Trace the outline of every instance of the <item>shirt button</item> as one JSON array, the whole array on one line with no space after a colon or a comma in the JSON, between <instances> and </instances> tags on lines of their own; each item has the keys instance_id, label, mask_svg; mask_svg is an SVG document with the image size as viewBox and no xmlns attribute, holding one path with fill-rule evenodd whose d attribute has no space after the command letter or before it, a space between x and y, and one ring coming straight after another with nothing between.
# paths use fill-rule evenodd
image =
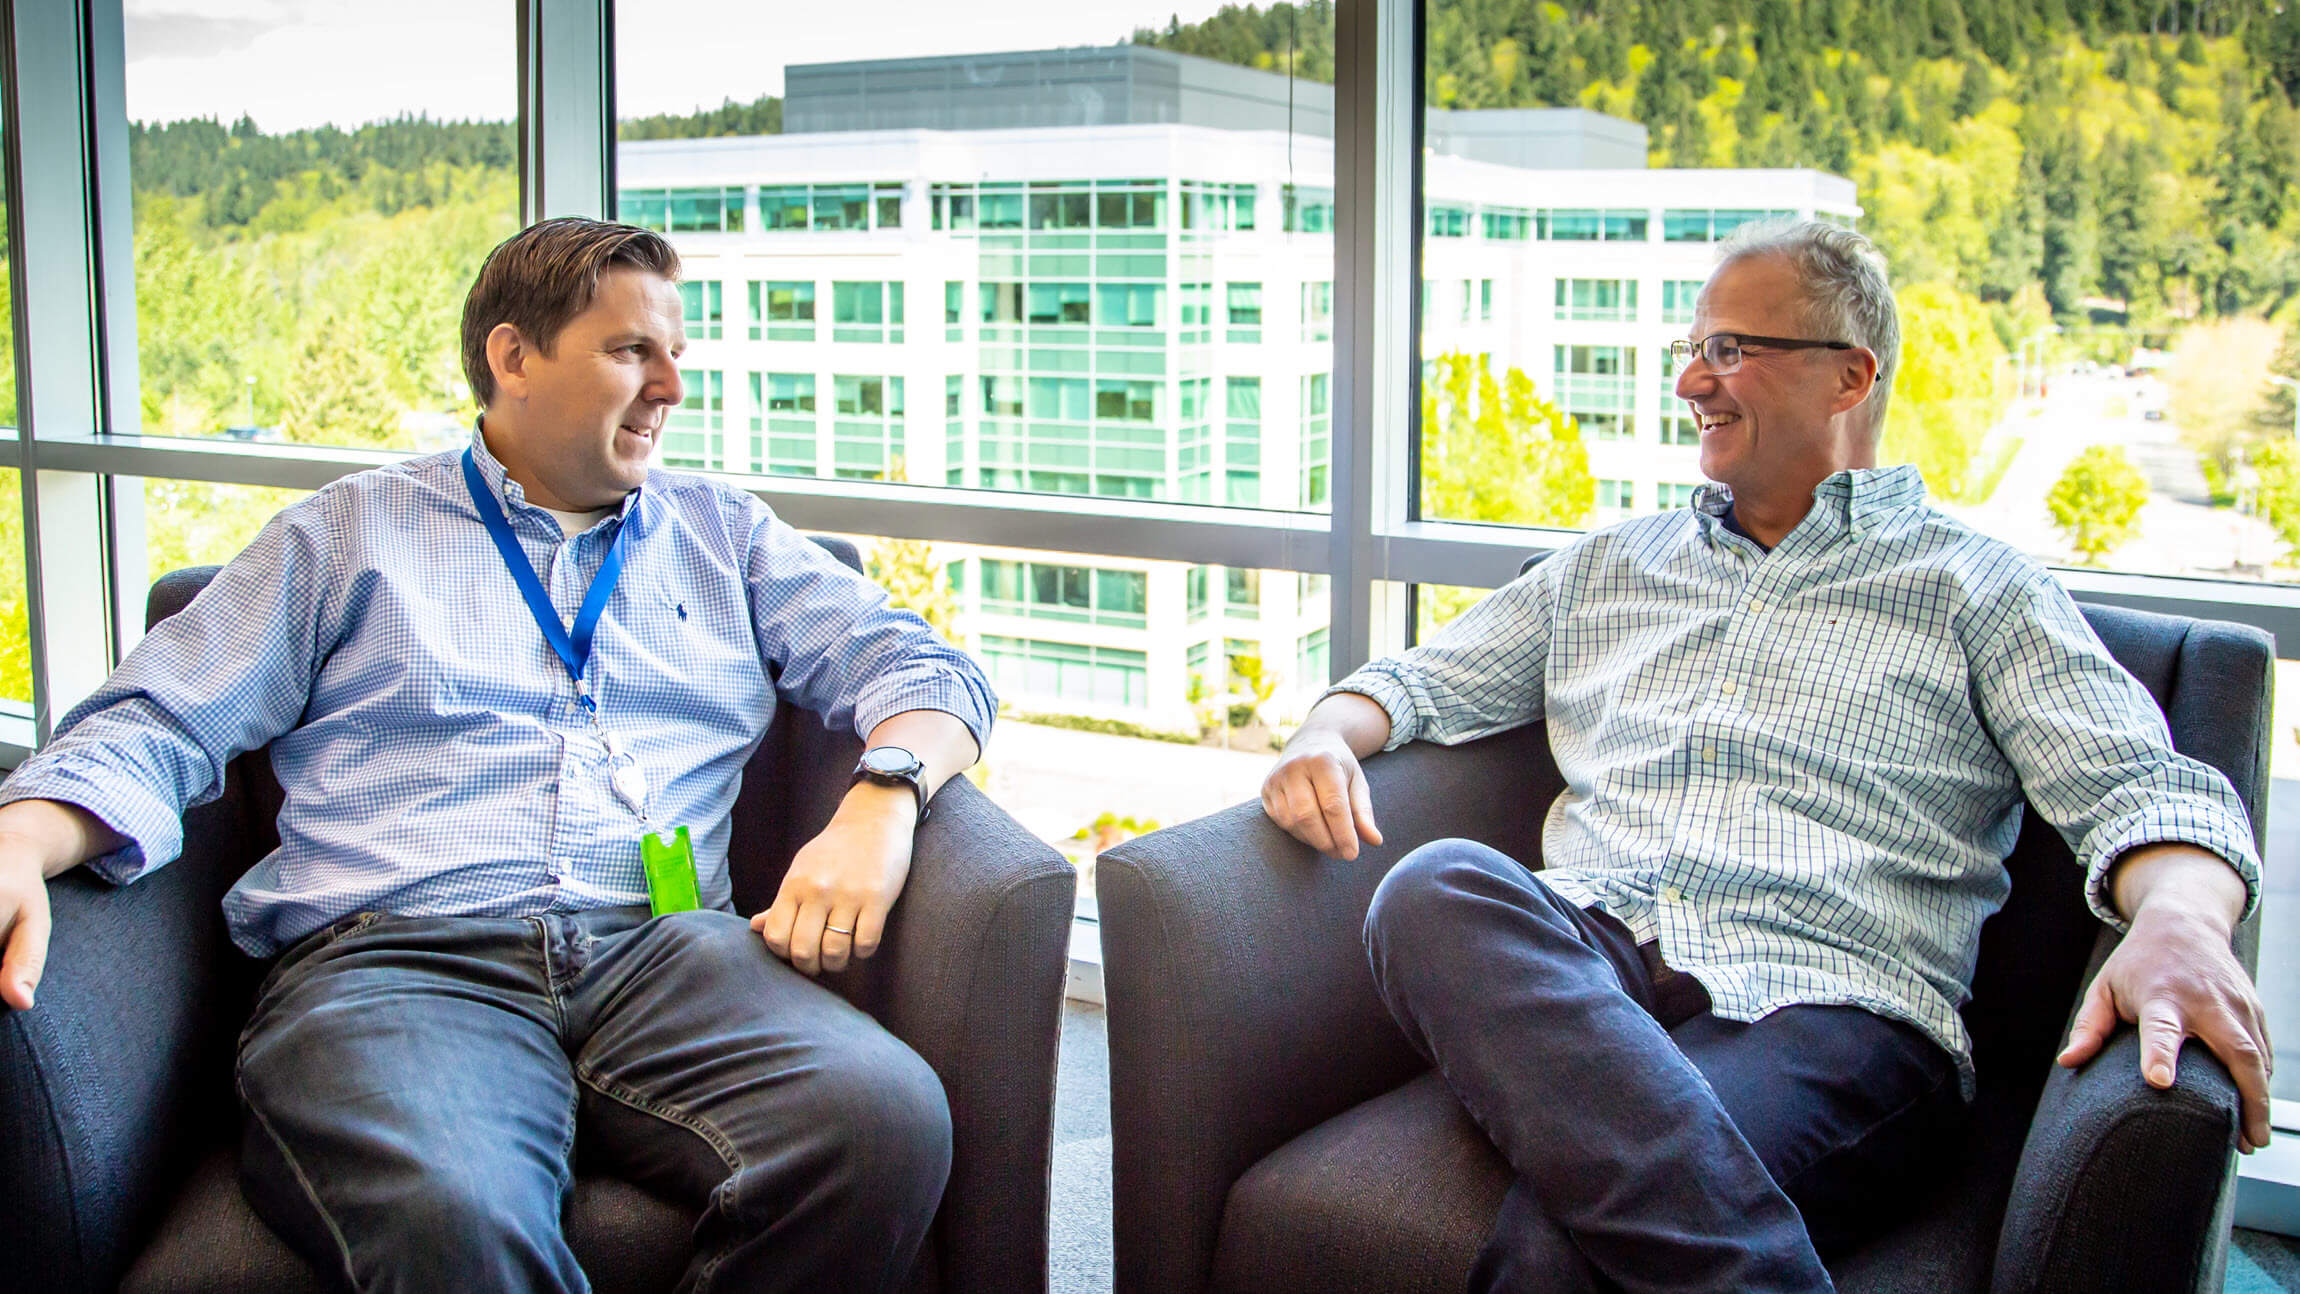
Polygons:
<instances>
[{"instance_id":1,"label":"shirt button","mask_svg":"<svg viewBox=\"0 0 2300 1294\"><path fill-rule=\"evenodd\" d=\"M1752 614L1761 615L1765 612L1766 608L1765 603L1761 600L1753 600L1750 605L1749 609Z\"/></svg>"},{"instance_id":2,"label":"shirt button","mask_svg":"<svg viewBox=\"0 0 2300 1294\"><path fill-rule=\"evenodd\" d=\"M1716 747L1712 746L1705 746L1701 752L1702 758L1706 761L1715 761L1717 757Z\"/></svg>"},{"instance_id":3,"label":"shirt button","mask_svg":"<svg viewBox=\"0 0 2300 1294\"><path fill-rule=\"evenodd\" d=\"M1722 694L1729 697L1735 694L1736 688L1734 681L1727 679L1722 682L1720 686L1720 690Z\"/></svg>"},{"instance_id":4,"label":"shirt button","mask_svg":"<svg viewBox=\"0 0 2300 1294\"><path fill-rule=\"evenodd\" d=\"M1673 903L1681 901L1683 895L1677 886L1664 886L1660 892L1661 897L1666 901Z\"/></svg>"}]
</instances>

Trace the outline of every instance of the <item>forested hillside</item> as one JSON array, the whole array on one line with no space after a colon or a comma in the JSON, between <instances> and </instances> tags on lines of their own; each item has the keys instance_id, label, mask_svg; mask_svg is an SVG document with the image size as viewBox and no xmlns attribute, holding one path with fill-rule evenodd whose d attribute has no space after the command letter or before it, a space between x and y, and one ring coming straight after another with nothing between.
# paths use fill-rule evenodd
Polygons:
<instances>
[{"instance_id":1,"label":"forested hillside","mask_svg":"<svg viewBox=\"0 0 2300 1294\"><path fill-rule=\"evenodd\" d=\"M1826 0L1576 0L1463 0L1430 5L1424 82L1431 107L1585 106L1645 123L1654 167L1811 166L1855 179L1867 230L1890 254L1912 340L1889 446L1923 467L1936 491L1956 499L1984 486L1980 441L2004 403L1991 377L2008 350L2056 323L2063 351L2115 360L2140 339L2161 340L2195 320L2248 314L2291 316L2300 287L2300 230L2291 196L2300 173L2300 12L2236 0L1925 0L1899 6ZM1135 32L1136 42L1320 79L1331 77L1332 6L1321 0L1303 6L1231 7L1202 23ZM2289 402L2239 420L2245 427L2291 417ZM2241 435L2198 427L2217 449Z\"/></svg>"}]
</instances>

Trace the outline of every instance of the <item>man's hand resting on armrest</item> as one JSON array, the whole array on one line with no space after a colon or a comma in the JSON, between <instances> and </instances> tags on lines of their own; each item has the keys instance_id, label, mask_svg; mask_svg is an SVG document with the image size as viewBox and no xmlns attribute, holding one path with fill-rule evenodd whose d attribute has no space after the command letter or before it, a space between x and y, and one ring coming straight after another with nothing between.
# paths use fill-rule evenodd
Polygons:
<instances>
[{"instance_id":1,"label":"man's hand resting on armrest","mask_svg":"<svg viewBox=\"0 0 2300 1294\"><path fill-rule=\"evenodd\" d=\"M826 829L796 852L773 904L750 920L773 953L807 975L843 970L852 958L869 958L878 949L888 917L907 880L918 813L917 794L907 786L893 787L861 780L851 787ZM924 766L923 781L930 797L948 779L980 758L973 735L960 719L937 710L913 710L894 715L875 727L867 740L870 746L899 746L914 753Z\"/></svg>"},{"instance_id":2,"label":"man's hand resting on armrest","mask_svg":"<svg viewBox=\"0 0 2300 1294\"><path fill-rule=\"evenodd\" d=\"M1374 818L1370 790L1359 761L1384 747L1392 727L1383 706L1360 693L1336 692L1320 701L1291 740L1261 787L1261 801L1268 816L1292 836L1327 855L1344 860L1355 860L1361 840L1374 846L1383 843Z\"/></svg>"},{"instance_id":3,"label":"man's hand resting on armrest","mask_svg":"<svg viewBox=\"0 0 2300 1294\"><path fill-rule=\"evenodd\" d=\"M97 817L78 807L54 801L33 799L14 802L0 808L0 938L6 950L0 957L0 1002L20 1011L32 1008L45 965L51 925L45 880L89 858L121 848L127 842Z\"/></svg>"},{"instance_id":4,"label":"man's hand resting on armrest","mask_svg":"<svg viewBox=\"0 0 2300 1294\"><path fill-rule=\"evenodd\" d=\"M2065 1066L2078 1067L2097 1054L2121 1020L2137 1021L2141 1037L2141 1065L2145 1081L2163 1090L2172 1087L2179 1048L2186 1037L2195 1036L2227 1066L2241 1095L2240 1147L2246 1154L2268 1143L2270 1135L2269 1077L2273 1059L2262 1006L2252 983L2231 950L2232 932L2247 899L2243 879L2220 857L2192 846L2167 843L2134 848L2117 861L2110 877L2111 895L2132 926L2091 985L2059 1060Z\"/></svg>"}]
</instances>

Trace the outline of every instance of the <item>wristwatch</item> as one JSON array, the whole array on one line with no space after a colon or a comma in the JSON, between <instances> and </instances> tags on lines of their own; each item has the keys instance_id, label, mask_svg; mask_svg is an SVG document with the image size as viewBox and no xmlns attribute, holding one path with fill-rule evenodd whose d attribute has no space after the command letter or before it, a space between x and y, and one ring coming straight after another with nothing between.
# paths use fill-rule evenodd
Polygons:
<instances>
[{"instance_id":1,"label":"wristwatch","mask_svg":"<svg viewBox=\"0 0 2300 1294\"><path fill-rule=\"evenodd\" d=\"M889 745L874 747L865 751L853 772L852 781L868 781L887 786L909 785L917 798L918 820L922 825L929 815L929 795L924 782L925 766L913 752L901 747Z\"/></svg>"}]
</instances>

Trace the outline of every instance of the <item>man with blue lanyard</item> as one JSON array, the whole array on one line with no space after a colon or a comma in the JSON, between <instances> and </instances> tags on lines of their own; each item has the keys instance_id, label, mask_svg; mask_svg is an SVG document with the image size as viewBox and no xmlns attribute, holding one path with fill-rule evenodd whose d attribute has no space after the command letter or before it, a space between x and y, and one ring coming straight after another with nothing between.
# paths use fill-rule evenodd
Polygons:
<instances>
[{"instance_id":1,"label":"man with blue lanyard","mask_svg":"<svg viewBox=\"0 0 2300 1294\"><path fill-rule=\"evenodd\" d=\"M345 478L284 512L186 608L156 629L0 790L0 1001L33 1010L49 923L43 878L80 863L125 884L178 855L183 809L216 794L233 755L266 745L285 796L278 849L243 876L223 903L235 943L272 963L239 1048L244 1188L260 1215L322 1270L359 1289L578 1289L586 1283L559 1229L574 1144L651 1190L700 1208L688 1289L889 1289L907 1279L949 1170L949 1113L937 1078L916 1054L810 977L872 954L908 873L912 833L939 784L977 759L996 703L976 665L741 491L648 467L668 413L682 402L678 257L659 235L629 226L562 218L524 230L490 254L465 304L462 359L483 414L468 447ZM866 736L870 748L830 826L798 852L775 902L748 920L731 911L725 850L740 773L783 697Z\"/></svg>"},{"instance_id":2,"label":"man with blue lanyard","mask_svg":"<svg viewBox=\"0 0 2300 1294\"><path fill-rule=\"evenodd\" d=\"M1698 298L1675 389L1698 416L1704 488L1691 506L1585 535L1402 656L1370 663L1322 697L1264 783L1267 815L1302 841L1345 860L1381 837L1360 759L1415 739L1454 744L1543 719L1566 786L1545 826L1539 872L1470 840L1437 840L1403 857L1376 890L1364 935L1384 1002L1517 1174L1472 1277L1475 1290L1827 1290L1821 1258L1914 1197L1963 1118L1974 1078L1963 1020L1982 922L2003 903L2024 791L2086 866L2092 910L2129 932L2096 978L2061 1062L2076 1066L2096 1055L2120 1018L2139 1021L2146 1081L2168 1087L2183 1037L2195 1035L2228 1065L2242 1094L2245 1150L2268 1141L2267 1041L2258 999L2230 947L2233 926L2258 904L2260 870L2243 804L2219 772L2173 752L2163 717L2040 564L1928 507L1915 468L1875 466L1900 337L1895 302L1875 248L1851 230L1813 222L1742 230Z\"/></svg>"}]
</instances>

